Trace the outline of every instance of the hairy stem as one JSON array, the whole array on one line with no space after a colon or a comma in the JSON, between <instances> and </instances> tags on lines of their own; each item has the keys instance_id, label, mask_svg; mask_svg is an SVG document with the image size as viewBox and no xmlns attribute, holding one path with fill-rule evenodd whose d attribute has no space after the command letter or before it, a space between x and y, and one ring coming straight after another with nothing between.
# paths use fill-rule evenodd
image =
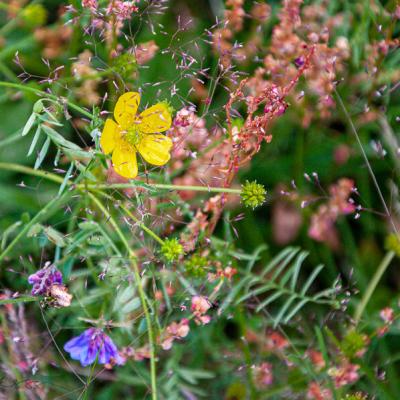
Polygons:
<instances>
[{"instance_id":1,"label":"hairy stem","mask_svg":"<svg viewBox=\"0 0 400 400\"><path fill-rule=\"evenodd\" d=\"M93 202L104 215L109 224L113 227L128 253L131 264L134 274L135 280L146 321L148 335L150 354L150 365L152 397L153 400L157 399L156 367L154 337L149 309L147 303L146 295L143 288L135 253L131 248L126 238L120 229L117 223L103 204L94 194L89 192L88 195Z\"/></svg>"}]
</instances>

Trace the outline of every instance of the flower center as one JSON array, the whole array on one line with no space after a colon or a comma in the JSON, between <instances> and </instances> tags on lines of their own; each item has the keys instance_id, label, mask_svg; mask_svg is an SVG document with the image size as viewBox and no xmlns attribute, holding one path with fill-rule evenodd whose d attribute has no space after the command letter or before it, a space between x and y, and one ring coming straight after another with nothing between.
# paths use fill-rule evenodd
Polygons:
<instances>
[{"instance_id":1,"label":"flower center","mask_svg":"<svg viewBox=\"0 0 400 400\"><path fill-rule=\"evenodd\" d=\"M125 136L126 141L133 146L137 146L140 142L142 139L143 134L139 131L139 127L138 124L133 124L132 126L127 129Z\"/></svg>"}]
</instances>

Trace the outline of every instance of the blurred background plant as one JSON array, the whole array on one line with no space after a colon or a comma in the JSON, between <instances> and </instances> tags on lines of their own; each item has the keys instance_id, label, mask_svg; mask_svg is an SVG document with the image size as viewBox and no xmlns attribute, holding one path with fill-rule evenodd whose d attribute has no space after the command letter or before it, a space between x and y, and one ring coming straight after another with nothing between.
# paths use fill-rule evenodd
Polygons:
<instances>
[{"instance_id":1,"label":"blurred background plant","mask_svg":"<svg viewBox=\"0 0 400 400\"><path fill-rule=\"evenodd\" d=\"M0 0L0 236L1 295L0 322L0 399L108 399L120 396L160 399L400 399L399 296L398 180L400 172L397 126L400 121L399 77L399 30L400 8L396 1L285 0L281 1L210 0L197 3L179 0L117 0L49 1ZM173 119L166 135L172 140L171 159L162 168L147 163L138 156L139 176L131 181L119 176L99 144L106 117L110 118L120 95L130 91L141 93L139 112L161 101Z\"/></svg>"}]
</instances>

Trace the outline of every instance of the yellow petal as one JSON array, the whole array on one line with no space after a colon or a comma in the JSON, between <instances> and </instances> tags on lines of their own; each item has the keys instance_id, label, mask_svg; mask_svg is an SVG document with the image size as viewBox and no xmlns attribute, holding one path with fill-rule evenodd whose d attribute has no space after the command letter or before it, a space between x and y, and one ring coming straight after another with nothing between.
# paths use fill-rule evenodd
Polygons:
<instances>
[{"instance_id":1,"label":"yellow petal","mask_svg":"<svg viewBox=\"0 0 400 400\"><path fill-rule=\"evenodd\" d=\"M136 151L129 144L122 140L117 143L112 156L113 166L116 173L125 178L132 179L136 177L138 173L138 168L136 155Z\"/></svg>"},{"instance_id":2,"label":"yellow petal","mask_svg":"<svg viewBox=\"0 0 400 400\"><path fill-rule=\"evenodd\" d=\"M147 109L140 114L139 118L140 122L139 124L139 128L142 133L154 133L163 132L167 130L171 127L172 120L168 105L165 103L157 103L157 104Z\"/></svg>"},{"instance_id":3,"label":"yellow petal","mask_svg":"<svg viewBox=\"0 0 400 400\"><path fill-rule=\"evenodd\" d=\"M111 119L107 119L104 126L103 131L101 135L100 142L101 147L104 153L107 154L111 153L114 149L117 142L120 136L119 128L117 124Z\"/></svg>"},{"instance_id":4,"label":"yellow petal","mask_svg":"<svg viewBox=\"0 0 400 400\"><path fill-rule=\"evenodd\" d=\"M137 148L137 149L146 161L147 162L154 165L159 166L165 165L170 159L170 151L172 147L172 140L168 137L164 135L145 135L142 139Z\"/></svg>"},{"instance_id":5,"label":"yellow petal","mask_svg":"<svg viewBox=\"0 0 400 400\"><path fill-rule=\"evenodd\" d=\"M128 92L120 96L115 106L114 111L114 116L115 120L119 123L122 128L125 129L129 127L133 122L135 118L140 101L140 97L139 93L135 92Z\"/></svg>"}]
</instances>

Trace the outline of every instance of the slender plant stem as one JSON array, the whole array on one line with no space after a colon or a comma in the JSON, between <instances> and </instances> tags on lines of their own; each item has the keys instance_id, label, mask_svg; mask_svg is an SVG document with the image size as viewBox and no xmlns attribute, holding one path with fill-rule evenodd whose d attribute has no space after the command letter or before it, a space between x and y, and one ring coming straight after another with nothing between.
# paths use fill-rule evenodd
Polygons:
<instances>
[{"instance_id":1,"label":"slender plant stem","mask_svg":"<svg viewBox=\"0 0 400 400\"><path fill-rule=\"evenodd\" d=\"M80 113L90 119L94 118L92 114L83 108L69 101L68 99L56 96L52 94L34 88L27 85L23 85L18 83L14 83L10 82L0 81L0 86L12 88L19 90L33 93L39 96L47 98L52 99L62 104L64 103L68 105L69 108L74 110Z\"/></svg>"},{"instance_id":2,"label":"slender plant stem","mask_svg":"<svg viewBox=\"0 0 400 400\"><path fill-rule=\"evenodd\" d=\"M241 189L217 187L176 185L170 184L152 184L154 183L147 184L146 182L136 181L134 183L112 184L77 184L69 183L79 189L94 189L92 190L101 189L123 189L143 187L148 188L184 191L194 191L214 193L222 193L241 194ZM0 163L0 169L19 172L44 178L57 183L62 183L64 179L56 174L41 170L36 170L26 166L12 163Z\"/></svg>"},{"instance_id":3,"label":"slender plant stem","mask_svg":"<svg viewBox=\"0 0 400 400\"><path fill-rule=\"evenodd\" d=\"M128 208L123 205L120 205L120 207L125 213L128 217L135 221L135 222L139 227L160 244L162 245L164 244L164 240L162 239L153 231L140 221ZM113 200L112 197L101 191L97 192L107 199Z\"/></svg>"},{"instance_id":4,"label":"slender plant stem","mask_svg":"<svg viewBox=\"0 0 400 400\"><path fill-rule=\"evenodd\" d=\"M58 183L62 184L65 180L63 178L55 174L40 170L36 170L22 165L10 163L0 163L0 169L24 173L42 178ZM124 206L121 207L127 215L132 219L148 234L161 244L165 242L149 228L145 225L136 217ZM98 191L101 195L105 197L109 198L111 197L102 192L95 189L95 186L97 189L99 185L95 185L75 184L68 181L67 184L81 191L93 190Z\"/></svg>"},{"instance_id":5,"label":"slender plant stem","mask_svg":"<svg viewBox=\"0 0 400 400\"><path fill-rule=\"evenodd\" d=\"M219 187L197 186L185 185L163 184L148 183L140 181L135 181L131 183L109 184L90 184L87 186L97 189L122 189L135 188L139 187L171 190L184 191L194 191L214 193L224 193L239 194L241 193L241 189Z\"/></svg>"},{"instance_id":6,"label":"slender plant stem","mask_svg":"<svg viewBox=\"0 0 400 400\"><path fill-rule=\"evenodd\" d=\"M374 275L369 283L367 288L362 298L355 311L354 318L356 324L358 324L369 301L379 282L393 258L394 258L395 254L393 251L389 251L385 256L378 267Z\"/></svg>"},{"instance_id":7,"label":"slender plant stem","mask_svg":"<svg viewBox=\"0 0 400 400\"><path fill-rule=\"evenodd\" d=\"M8 254L15 246L25 235L33 225L39 221L43 216L53 208L53 206L62 201L66 196L65 194L60 197L56 197L51 201L34 216L24 227L8 246L4 250L0 255L0 261L1 263Z\"/></svg>"},{"instance_id":8,"label":"slender plant stem","mask_svg":"<svg viewBox=\"0 0 400 400\"><path fill-rule=\"evenodd\" d=\"M0 300L0 305L14 304L17 303L36 302L38 301L38 298L33 296L22 296L24 297L9 298Z\"/></svg>"},{"instance_id":9,"label":"slender plant stem","mask_svg":"<svg viewBox=\"0 0 400 400\"><path fill-rule=\"evenodd\" d=\"M25 166L19 164L9 163L1 163L0 161L0 169L5 170L11 171L18 172L42 178L58 183L62 184L64 180L63 178L55 174L46 171L33 169L33 168Z\"/></svg>"},{"instance_id":10,"label":"slender plant stem","mask_svg":"<svg viewBox=\"0 0 400 400\"><path fill-rule=\"evenodd\" d=\"M390 211L388 207L381 191L375 175L373 171L370 163L364 149L360 138L353 122L345 106L341 97L335 88L334 90L335 94L351 129L352 132L356 139L359 146L366 165L377 192L382 204L388 219L391 224L393 230L398 236L399 233L394 222Z\"/></svg>"},{"instance_id":11,"label":"slender plant stem","mask_svg":"<svg viewBox=\"0 0 400 400\"><path fill-rule=\"evenodd\" d=\"M135 253L132 250L126 238L120 229L117 223L103 204L94 194L89 192L88 195L90 198L104 215L111 226L113 227L127 251L130 259L138 291L146 321L148 334L150 354L150 365L152 397L153 400L157 400L156 364L155 355L155 349L154 338L151 319L147 302L146 295L143 288Z\"/></svg>"},{"instance_id":12,"label":"slender plant stem","mask_svg":"<svg viewBox=\"0 0 400 400\"><path fill-rule=\"evenodd\" d=\"M18 398L21 400L26 400L27 398L24 391L23 378L22 374L17 367L15 357L9 360L9 366L14 375L15 379L16 388L18 391ZM5 340L5 343L7 347L8 354L12 356L15 355L11 344L11 340L12 336L8 325L6 317L6 313L2 312L0 315L0 321ZM7 357L5 354L2 354L2 359L6 361ZM0 351L3 352L3 347Z\"/></svg>"},{"instance_id":13,"label":"slender plant stem","mask_svg":"<svg viewBox=\"0 0 400 400\"><path fill-rule=\"evenodd\" d=\"M160 244L162 245L164 244L164 240L163 240L156 234L139 220L131 211L124 206L122 206L123 211L129 216L129 218L133 219L143 230Z\"/></svg>"},{"instance_id":14,"label":"slender plant stem","mask_svg":"<svg viewBox=\"0 0 400 400\"><path fill-rule=\"evenodd\" d=\"M20 140L23 139L23 138L21 134L22 130L18 130L18 131L2 140L0 140L0 148L4 147L10 144Z\"/></svg>"}]
</instances>

